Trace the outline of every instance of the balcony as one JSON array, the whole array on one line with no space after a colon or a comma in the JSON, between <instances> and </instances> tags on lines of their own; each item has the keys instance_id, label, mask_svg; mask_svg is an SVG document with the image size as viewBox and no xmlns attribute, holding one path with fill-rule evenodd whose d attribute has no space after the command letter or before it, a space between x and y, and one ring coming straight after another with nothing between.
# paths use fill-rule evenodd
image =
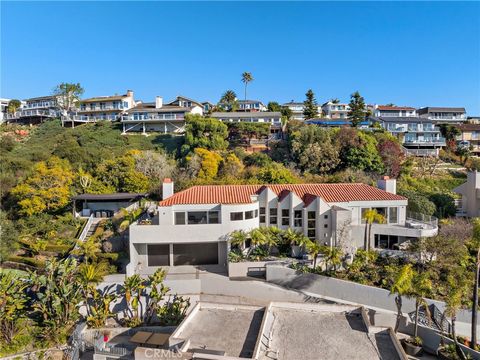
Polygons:
<instances>
[{"instance_id":1,"label":"balcony","mask_svg":"<svg viewBox=\"0 0 480 360\"><path fill-rule=\"evenodd\" d=\"M80 112L88 112L97 111L116 110L123 110L128 108L121 105L115 105L117 106L111 105L106 105L104 106L96 106L92 108L93 107L81 107L79 111Z\"/></svg>"},{"instance_id":2,"label":"balcony","mask_svg":"<svg viewBox=\"0 0 480 360\"><path fill-rule=\"evenodd\" d=\"M179 113L181 114L151 114L138 116L132 115L124 115L121 117L121 121L124 122L132 122L155 121L184 121L185 119L184 113Z\"/></svg>"},{"instance_id":3,"label":"balcony","mask_svg":"<svg viewBox=\"0 0 480 360\"><path fill-rule=\"evenodd\" d=\"M41 110L24 110L18 111L12 114L10 113L6 113L4 117L8 120L17 120L22 118L37 117L55 117L57 116L57 112L53 110L49 109L45 109Z\"/></svg>"}]
</instances>

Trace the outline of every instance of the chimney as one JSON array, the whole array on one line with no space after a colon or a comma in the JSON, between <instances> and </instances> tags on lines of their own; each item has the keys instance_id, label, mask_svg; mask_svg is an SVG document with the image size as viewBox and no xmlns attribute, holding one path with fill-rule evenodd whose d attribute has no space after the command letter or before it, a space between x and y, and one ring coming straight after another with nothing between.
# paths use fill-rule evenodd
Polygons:
<instances>
[{"instance_id":1,"label":"chimney","mask_svg":"<svg viewBox=\"0 0 480 360\"><path fill-rule=\"evenodd\" d=\"M158 109L163 107L163 98L160 96L156 96L155 107L156 108Z\"/></svg>"},{"instance_id":2,"label":"chimney","mask_svg":"<svg viewBox=\"0 0 480 360\"><path fill-rule=\"evenodd\" d=\"M127 97L131 97L133 100L134 92L131 90L127 90Z\"/></svg>"},{"instance_id":3,"label":"chimney","mask_svg":"<svg viewBox=\"0 0 480 360\"><path fill-rule=\"evenodd\" d=\"M380 189L393 194L396 194L396 179L390 179L390 177L389 176L385 176L381 178L383 179L378 180L377 183L377 187Z\"/></svg>"},{"instance_id":4,"label":"chimney","mask_svg":"<svg viewBox=\"0 0 480 360\"><path fill-rule=\"evenodd\" d=\"M170 197L174 194L174 184L171 178L166 178L163 180L162 189L162 194L163 200L164 200Z\"/></svg>"}]
</instances>

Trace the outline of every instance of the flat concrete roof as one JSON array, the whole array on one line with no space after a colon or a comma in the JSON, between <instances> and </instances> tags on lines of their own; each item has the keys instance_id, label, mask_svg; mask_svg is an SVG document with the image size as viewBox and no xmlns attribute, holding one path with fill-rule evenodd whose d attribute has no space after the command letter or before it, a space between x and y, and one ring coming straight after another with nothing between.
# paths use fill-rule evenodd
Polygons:
<instances>
[{"instance_id":1,"label":"flat concrete roof","mask_svg":"<svg viewBox=\"0 0 480 360\"><path fill-rule=\"evenodd\" d=\"M267 312L272 318L263 322L267 324L262 333L264 348L259 353L259 360L265 360L272 359L272 354L277 354L274 358L280 360L300 359L305 360L342 359L357 360L372 359L395 360L399 358L387 331L383 328L381 332L369 334L361 313L360 309L343 311L341 306L324 305L319 307L311 306L303 306L298 304L274 306L274 302Z\"/></svg>"},{"instance_id":2,"label":"flat concrete roof","mask_svg":"<svg viewBox=\"0 0 480 360\"><path fill-rule=\"evenodd\" d=\"M196 349L203 349L210 350L225 351L225 356L251 358L256 344L259 331L265 311L265 307L207 303L200 303L198 308L193 310L184 322L171 337L191 340L188 351L194 353Z\"/></svg>"}]
</instances>

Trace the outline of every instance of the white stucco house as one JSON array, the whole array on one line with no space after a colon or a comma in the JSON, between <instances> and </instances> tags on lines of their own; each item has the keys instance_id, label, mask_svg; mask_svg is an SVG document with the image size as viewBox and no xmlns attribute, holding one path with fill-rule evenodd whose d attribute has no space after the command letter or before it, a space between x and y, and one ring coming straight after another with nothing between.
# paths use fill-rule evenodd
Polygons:
<instances>
[{"instance_id":1,"label":"white stucco house","mask_svg":"<svg viewBox=\"0 0 480 360\"><path fill-rule=\"evenodd\" d=\"M406 210L408 199L396 194L396 180L387 178L378 181L379 188L359 183L337 184L216 185L194 186L174 194L174 183L166 178L163 184L163 199L158 205L156 214L149 225L134 224L130 226L130 262L127 268L127 275L135 273L150 274L159 266L165 267L190 265L215 268L226 266L229 234L235 230L249 230L263 226L275 226L282 229L293 228L321 244L339 247L346 240L353 249L364 247L365 222L362 215L369 209L375 209L386 217L386 224L374 224L372 228L372 244L378 248L395 248L401 243L412 238L435 236L438 230L436 219L409 215Z\"/></svg>"},{"instance_id":2,"label":"white stucco house","mask_svg":"<svg viewBox=\"0 0 480 360\"><path fill-rule=\"evenodd\" d=\"M467 173L467 181L453 190L456 193L462 196L462 198L458 205L457 216L476 217L480 216L480 173L476 171Z\"/></svg>"}]
</instances>

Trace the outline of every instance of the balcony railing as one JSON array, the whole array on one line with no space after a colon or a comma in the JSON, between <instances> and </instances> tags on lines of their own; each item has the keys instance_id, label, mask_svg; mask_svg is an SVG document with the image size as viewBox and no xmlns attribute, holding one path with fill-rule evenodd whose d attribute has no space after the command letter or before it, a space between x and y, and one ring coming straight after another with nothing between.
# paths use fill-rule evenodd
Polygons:
<instances>
[{"instance_id":1,"label":"balcony railing","mask_svg":"<svg viewBox=\"0 0 480 360\"><path fill-rule=\"evenodd\" d=\"M96 116L76 115L70 115L67 117L62 117L62 121L67 121L82 122L89 123L87 122L108 121L113 121L117 120L118 116L116 115Z\"/></svg>"},{"instance_id":2,"label":"balcony railing","mask_svg":"<svg viewBox=\"0 0 480 360\"><path fill-rule=\"evenodd\" d=\"M166 120L164 121L171 120L178 120L182 121L186 119L185 118L184 114L150 114L148 115L137 116L133 115L125 115L121 117L122 122L123 121L145 121Z\"/></svg>"},{"instance_id":3,"label":"balcony railing","mask_svg":"<svg viewBox=\"0 0 480 360\"><path fill-rule=\"evenodd\" d=\"M50 110L24 110L18 111L12 114L13 113L6 113L5 119L9 120L18 119L28 117L40 116L43 117L53 117L57 116L57 112L49 109Z\"/></svg>"},{"instance_id":4,"label":"balcony railing","mask_svg":"<svg viewBox=\"0 0 480 360\"><path fill-rule=\"evenodd\" d=\"M81 112L84 111L86 112L91 111L113 110L122 110L127 109L127 107L119 106L121 105L115 106L111 105L105 106L86 107L81 107L79 111Z\"/></svg>"},{"instance_id":5,"label":"balcony railing","mask_svg":"<svg viewBox=\"0 0 480 360\"><path fill-rule=\"evenodd\" d=\"M412 212L407 212L405 226L416 229L434 229L438 228L438 219L435 217L423 214Z\"/></svg>"}]
</instances>

